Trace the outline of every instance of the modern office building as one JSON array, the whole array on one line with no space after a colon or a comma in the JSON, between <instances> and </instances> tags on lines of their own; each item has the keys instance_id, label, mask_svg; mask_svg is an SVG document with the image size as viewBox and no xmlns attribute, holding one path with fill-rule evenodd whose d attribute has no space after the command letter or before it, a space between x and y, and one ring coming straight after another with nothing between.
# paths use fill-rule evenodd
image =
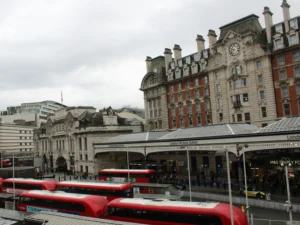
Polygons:
<instances>
[{"instance_id":1,"label":"modern office building","mask_svg":"<svg viewBox=\"0 0 300 225\"><path fill-rule=\"evenodd\" d=\"M48 101L46 101L38 102L26 103L22 103L21 106L9 106L6 111L1 111L0 117L4 122L9 123L13 123L15 119L16 120L24 120L27 122L31 122L36 124L36 126L40 126L41 123L47 121L47 116L55 114L53 113L61 108L65 108L66 106L60 103L53 101L46 100Z\"/></svg>"}]
</instances>

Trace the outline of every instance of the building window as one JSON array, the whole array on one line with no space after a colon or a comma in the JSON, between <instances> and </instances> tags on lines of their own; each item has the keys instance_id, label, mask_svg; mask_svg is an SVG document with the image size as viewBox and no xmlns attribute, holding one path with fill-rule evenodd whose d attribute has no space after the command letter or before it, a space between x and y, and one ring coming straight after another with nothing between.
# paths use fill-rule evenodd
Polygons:
<instances>
[{"instance_id":1,"label":"building window","mask_svg":"<svg viewBox=\"0 0 300 225\"><path fill-rule=\"evenodd\" d=\"M209 101L205 101L205 106L206 110L209 110L210 108L210 102Z\"/></svg>"},{"instance_id":2,"label":"building window","mask_svg":"<svg viewBox=\"0 0 300 225\"><path fill-rule=\"evenodd\" d=\"M195 86L198 86L199 84L198 78L195 78L194 82Z\"/></svg>"},{"instance_id":3,"label":"building window","mask_svg":"<svg viewBox=\"0 0 300 225\"><path fill-rule=\"evenodd\" d=\"M199 113L201 112L201 109L200 102L196 102L196 112Z\"/></svg>"},{"instance_id":4,"label":"building window","mask_svg":"<svg viewBox=\"0 0 300 225\"><path fill-rule=\"evenodd\" d=\"M186 93L187 99L190 99L191 98L190 91L187 91Z\"/></svg>"},{"instance_id":5,"label":"building window","mask_svg":"<svg viewBox=\"0 0 300 225\"><path fill-rule=\"evenodd\" d=\"M199 98L200 96L199 89L195 89L195 94L196 98Z\"/></svg>"},{"instance_id":6,"label":"building window","mask_svg":"<svg viewBox=\"0 0 300 225\"><path fill-rule=\"evenodd\" d=\"M300 95L300 84L296 85L297 96L298 95Z\"/></svg>"},{"instance_id":7,"label":"building window","mask_svg":"<svg viewBox=\"0 0 300 225\"><path fill-rule=\"evenodd\" d=\"M232 122L235 122L235 116L236 115L232 114Z\"/></svg>"},{"instance_id":8,"label":"building window","mask_svg":"<svg viewBox=\"0 0 300 225\"><path fill-rule=\"evenodd\" d=\"M220 79L220 73L218 72L216 72L215 75L216 82L218 82Z\"/></svg>"},{"instance_id":9,"label":"building window","mask_svg":"<svg viewBox=\"0 0 300 225\"><path fill-rule=\"evenodd\" d=\"M285 60L284 55L279 56L277 57L278 65L284 65L285 64Z\"/></svg>"},{"instance_id":10,"label":"building window","mask_svg":"<svg viewBox=\"0 0 300 225\"><path fill-rule=\"evenodd\" d=\"M176 119L173 119L173 128L176 128Z\"/></svg>"},{"instance_id":11,"label":"building window","mask_svg":"<svg viewBox=\"0 0 300 225\"><path fill-rule=\"evenodd\" d=\"M170 87L170 92L173 93L174 91L174 86L172 84Z\"/></svg>"},{"instance_id":12,"label":"building window","mask_svg":"<svg viewBox=\"0 0 300 225\"><path fill-rule=\"evenodd\" d=\"M229 89L232 90L232 81L229 81Z\"/></svg>"},{"instance_id":13,"label":"building window","mask_svg":"<svg viewBox=\"0 0 300 225\"><path fill-rule=\"evenodd\" d=\"M283 33L282 24L279 24L275 26L275 29L277 33Z\"/></svg>"},{"instance_id":14,"label":"building window","mask_svg":"<svg viewBox=\"0 0 300 225\"><path fill-rule=\"evenodd\" d=\"M288 95L288 88L287 87L283 87L282 90L282 97L288 97L289 93Z\"/></svg>"},{"instance_id":15,"label":"building window","mask_svg":"<svg viewBox=\"0 0 300 225\"><path fill-rule=\"evenodd\" d=\"M237 114L237 121L240 122L242 121L242 114Z\"/></svg>"},{"instance_id":16,"label":"building window","mask_svg":"<svg viewBox=\"0 0 300 225\"><path fill-rule=\"evenodd\" d=\"M235 89L239 88L239 80L237 79L238 80L234 80L234 87Z\"/></svg>"},{"instance_id":17,"label":"building window","mask_svg":"<svg viewBox=\"0 0 300 225\"><path fill-rule=\"evenodd\" d=\"M85 154L85 160L88 161L88 156L89 155Z\"/></svg>"},{"instance_id":18,"label":"building window","mask_svg":"<svg viewBox=\"0 0 300 225\"><path fill-rule=\"evenodd\" d=\"M189 104L187 104L188 108L188 113L191 114L192 112L192 106L189 102Z\"/></svg>"},{"instance_id":19,"label":"building window","mask_svg":"<svg viewBox=\"0 0 300 225\"><path fill-rule=\"evenodd\" d=\"M200 113L197 117L197 123L198 125L202 125L202 120L201 115Z\"/></svg>"},{"instance_id":20,"label":"building window","mask_svg":"<svg viewBox=\"0 0 300 225\"><path fill-rule=\"evenodd\" d=\"M193 126L193 121L192 116L189 116L189 126Z\"/></svg>"},{"instance_id":21,"label":"building window","mask_svg":"<svg viewBox=\"0 0 300 225\"><path fill-rule=\"evenodd\" d=\"M219 93L221 92L220 84L218 84L216 85L217 93Z\"/></svg>"},{"instance_id":22,"label":"building window","mask_svg":"<svg viewBox=\"0 0 300 225\"><path fill-rule=\"evenodd\" d=\"M171 103L174 103L174 95L171 95Z\"/></svg>"},{"instance_id":23,"label":"building window","mask_svg":"<svg viewBox=\"0 0 300 225\"><path fill-rule=\"evenodd\" d=\"M296 77L300 77L300 67L298 66L299 67L295 67L295 75Z\"/></svg>"},{"instance_id":24,"label":"building window","mask_svg":"<svg viewBox=\"0 0 300 225\"><path fill-rule=\"evenodd\" d=\"M258 77L258 84L262 85L263 83L263 78L262 74L259 74Z\"/></svg>"},{"instance_id":25,"label":"building window","mask_svg":"<svg viewBox=\"0 0 300 225\"><path fill-rule=\"evenodd\" d=\"M285 80L286 78L286 71L284 70L280 70L279 72L280 80Z\"/></svg>"},{"instance_id":26,"label":"building window","mask_svg":"<svg viewBox=\"0 0 300 225\"><path fill-rule=\"evenodd\" d=\"M290 104L283 104L284 111L284 115L286 116L290 116Z\"/></svg>"},{"instance_id":27,"label":"building window","mask_svg":"<svg viewBox=\"0 0 300 225\"><path fill-rule=\"evenodd\" d=\"M178 97L179 101L182 101L182 94L180 93L179 92Z\"/></svg>"},{"instance_id":28,"label":"building window","mask_svg":"<svg viewBox=\"0 0 300 225\"><path fill-rule=\"evenodd\" d=\"M245 113L245 121L250 121L251 117L250 119L250 113Z\"/></svg>"},{"instance_id":29,"label":"building window","mask_svg":"<svg viewBox=\"0 0 300 225\"><path fill-rule=\"evenodd\" d=\"M171 107L172 113L173 118L175 115L175 107L173 105L172 109Z\"/></svg>"},{"instance_id":30,"label":"building window","mask_svg":"<svg viewBox=\"0 0 300 225\"><path fill-rule=\"evenodd\" d=\"M82 160L82 154L80 154L80 160Z\"/></svg>"},{"instance_id":31,"label":"building window","mask_svg":"<svg viewBox=\"0 0 300 225\"><path fill-rule=\"evenodd\" d=\"M243 102L248 102L248 93L244 93L243 96Z\"/></svg>"},{"instance_id":32,"label":"building window","mask_svg":"<svg viewBox=\"0 0 300 225\"><path fill-rule=\"evenodd\" d=\"M180 126L183 127L184 127L184 119L182 117L180 120Z\"/></svg>"},{"instance_id":33,"label":"building window","mask_svg":"<svg viewBox=\"0 0 300 225\"><path fill-rule=\"evenodd\" d=\"M243 68L239 65L238 65L234 66L234 68L232 70L232 74L242 74L243 72Z\"/></svg>"},{"instance_id":34,"label":"building window","mask_svg":"<svg viewBox=\"0 0 300 225\"><path fill-rule=\"evenodd\" d=\"M262 126L262 127L266 127L268 124L267 123L263 123Z\"/></svg>"},{"instance_id":35,"label":"building window","mask_svg":"<svg viewBox=\"0 0 300 225\"><path fill-rule=\"evenodd\" d=\"M190 84L189 81L186 81L186 89L190 88Z\"/></svg>"},{"instance_id":36,"label":"building window","mask_svg":"<svg viewBox=\"0 0 300 225\"><path fill-rule=\"evenodd\" d=\"M293 62L298 61L300 60L300 52L294 52L292 56L293 60Z\"/></svg>"},{"instance_id":37,"label":"building window","mask_svg":"<svg viewBox=\"0 0 300 225\"><path fill-rule=\"evenodd\" d=\"M80 169L80 171L83 172L83 166L81 164Z\"/></svg>"},{"instance_id":38,"label":"building window","mask_svg":"<svg viewBox=\"0 0 300 225\"><path fill-rule=\"evenodd\" d=\"M298 42L296 34L292 34L294 35L290 35L290 44L293 45L297 44Z\"/></svg>"},{"instance_id":39,"label":"building window","mask_svg":"<svg viewBox=\"0 0 300 225\"><path fill-rule=\"evenodd\" d=\"M261 101L265 99L264 91L260 91L259 93L260 95L260 99Z\"/></svg>"},{"instance_id":40,"label":"building window","mask_svg":"<svg viewBox=\"0 0 300 225\"><path fill-rule=\"evenodd\" d=\"M182 89L181 84L182 83L178 83L178 91L180 91Z\"/></svg>"},{"instance_id":41,"label":"building window","mask_svg":"<svg viewBox=\"0 0 300 225\"><path fill-rule=\"evenodd\" d=\"M290 20L290 27L296 29L298 28L297 21L297 19L292 19L294 20Z\"/></svg>"},{"instance_id":42,"label":"building window","mask_svg":"<svg viewBox=\"0 0 300 225\"><path fill-rule=\"evenodd\" d=\"M211 124L211 115L209 114L206 115L207 124Z\"/></svg>"},{"instance_id":43,"label":"building window","mask_svg":"<svg viewBox=\"0 0 300 225\"><path fill-rule=\"evenodd\" d=\"M88 173L88 166L86 166L86 173Z\"/></svg>"},{"instance_id":44,"label":"building window","mask_svg":"<svg viewBox=\"0 0 300 225\"><path fill-rule=\"evenodd\" d=\"M276 41L275 39L275 43L276 49L279 49L283 47L282 42L282 40L281 39L277 39Z\"/></svg>"},{"instance_id":45,"label":"building window","mask_svg":"<svg viewBox=\"0 0 300 225\"><path fill-rule=\"evenodd\" d=\"M222 106L222 100L223 99L219 98L217 100L218 107L221 108Z\"/></svg>"},{"instance_id":46,"label":"building window","mask_svg":"<svg viewBox=\"0 0 300 225\"><path fill-rule=\"evenodd\" d=\"M180 114L183 115L183 106L181 104L179 107L180 111Z\"/></svg>"},{"instance_id":47,"label":"building window","mask_svg":"<svg viewBox=\"0 0 300 225\"><path fill-rule=\"evenodd\" d=\"M222 122L223 122L223 113L219 113L219 121Z\"/></svg>"},{"instance_id":48,"label":"building window","mask_svg":"<svg viewBox=\"0 0 300 225\"><path fill-rule=\"evenodd\" d=\"M208 83L208 79L207 76L204 76L203 79L203 83L206 84Z\"/></svg>"},{"instance_id":49,"label":"building window","mask_svg":"<svg viewBox=\"0 0 300 225\"><path fill-rule=\"evenodd\" d=\"M163 116L162 115L162 110L163 109L159 108L159 117Z\"/></svg>"},{"instance_id":50,"label":"building window","mask_svg":"<svg viewBox=\"0 0 300 225\"><path fill-rule=\"evenodd\" d=\"M267 117L267 112L266 107L261 107L261 111L262 115L263 118Z\"/></svg>"},{"instance_id":51,"label":"building window","mask_svg":"<svg viewBox=\"0 0 300 225\"><path fill-rule=\"evenodd\" d=\"M256 64L257 70L261 70L262 69L262 65L261 61L257 61Z\"/></svg>"},{"instance_id":52,"label":"building window","mask_svg":"<svg viewBox=\"0 0 300 225\"><path fill-rule=\"evenodd\" d=\"M205 87L204 90L204 95L207 96L209 95L209 91L207 87Z\"/></svg>"},{"instance_id":53,"label":"building window","mask_svg":"<svg viewBox=\"0 0 300 225\"><path fill-rule=\"evenodd\" d=\"M246 78L242 78L241 81L243 87L246 87L247 86L247 82Z\"/></svg>"}]
</instances>

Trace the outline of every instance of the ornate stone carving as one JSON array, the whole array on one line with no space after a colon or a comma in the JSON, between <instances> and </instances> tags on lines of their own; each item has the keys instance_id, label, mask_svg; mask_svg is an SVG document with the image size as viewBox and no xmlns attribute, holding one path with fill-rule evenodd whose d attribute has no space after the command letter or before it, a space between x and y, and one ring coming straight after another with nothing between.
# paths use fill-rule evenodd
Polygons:
<instances>
[{"instance_id":1,"label":"ornate stone carving","mask_svg":"<svg viewBox=\"0 0 300 225\"><path fill-rule=\"evenodd\" d=\"M286 80L283 80L279 81L279 86L282 87L288 87L289 86L289 82Z\"/></svg>"}]
</instances>

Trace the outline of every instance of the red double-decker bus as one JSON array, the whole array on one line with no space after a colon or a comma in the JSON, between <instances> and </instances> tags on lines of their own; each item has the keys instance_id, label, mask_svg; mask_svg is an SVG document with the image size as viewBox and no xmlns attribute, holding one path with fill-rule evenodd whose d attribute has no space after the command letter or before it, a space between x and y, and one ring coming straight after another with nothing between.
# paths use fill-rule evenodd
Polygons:
<instances>
[{"instance_id":1,"label":"red double-decker bus","mask_svg":"<svg viewBox=\"0 0 300 225\"><path fill-rule=\"evenodd\" d=\"M105 208L108 202L105 197L91 195L75 194L62 192L58 191L54 192L41 190L30 190L32 191L27 191L20 194L20 198L17 204L17 210L24 212L31 212L48 211L65 213L83 216L93 217L98 218L104 216Z\"/></svg>"},{"instance_id":2,"label":"red double-decker bus","mask_svg":"<svg viewBox=\"0 0 300 225\"><path fill-rule=\"evenodd\" d=\"M191 202L161 200L141 199L137 198L131 199L118 198L108 203L106 215L108 219L131 222L155 225L155 224L166 225L181 225L185 224L192 225L231 225L230 210L230 205L225 203ZM237 207L233 206L234 222L235 225L248 225L247 216Z\"/></svg>"},{"instance_id":3,"label":"red double-decker bus","mask_svg":"<svg viewBox=\"0 0 300 225\"><path fill-rule=\"evenodd\" d=\"M23 192L23 191L32 190L44 190L55 191L56 189L56 181L54 180L37 180L33 179L15 178L8 178L10 179L5 179L2 183L1 191L5 193L14 193L19 194Z\"/></svg>"},{"instance_id":4,"label":"red double-decker bus","mask_svg":"<svg viewBox=\"0 0 300 225\"><path fill-rule=\"evenodd\" d=\"M71 181L65 181L61 182L57 182L57 190L62 191L64 191L70 193L89 194L91 195L106 196L108 201L110 201L114 199L122 197L129 198L133 198L133 185L128 183L122 183L100 182L91 182Z\"/></svg>"},{"instance_id":5,"label":"red double-decker bus","mask_svg":"<svg viewBox=\"0 0 300 225\"><path fill-rule=\"evenodd\" d=\"M123 182L130 182L145 183L149 183L154 181L155 175L155 170L147 169L104 169L99 171L99 180L104 181ZM129 181L128 178L128 174L129 176Z\"/></svg>"}]
</instances>

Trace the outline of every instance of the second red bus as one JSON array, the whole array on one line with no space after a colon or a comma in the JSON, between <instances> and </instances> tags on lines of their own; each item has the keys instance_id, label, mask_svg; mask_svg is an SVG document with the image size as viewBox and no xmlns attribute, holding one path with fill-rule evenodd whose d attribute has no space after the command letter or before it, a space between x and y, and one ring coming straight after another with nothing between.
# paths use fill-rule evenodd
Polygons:
<instances>
[{"instance_id":1,"label":"second red bus","mask_svg":"<svg viewBox=\"0 0 300 225\"><path fill-rule=\"evenodd\" d=\"M89 194L91 195L106 196L108 201L110 201L116 198L124 197L127 198L133 198L133 185L128 183L122 183L100 182L91 182L71 181L65 181L61 182L57 182L57 190L62 191L64 191L70 193Z\"/></svg>"},{"instance_id":2,"label":"second red bus","mask_svg":"<svg viewBox=\"0 0 300 225\"><path fill-rule=\"evenodd\" d=\"M123 182L128 182L147 183L154 182L155 176L155 170L147 169L101 169L99 173L99 180L104 181ZM129 181L128 179L129 176Z\"/></svg>"}]
</instances>

